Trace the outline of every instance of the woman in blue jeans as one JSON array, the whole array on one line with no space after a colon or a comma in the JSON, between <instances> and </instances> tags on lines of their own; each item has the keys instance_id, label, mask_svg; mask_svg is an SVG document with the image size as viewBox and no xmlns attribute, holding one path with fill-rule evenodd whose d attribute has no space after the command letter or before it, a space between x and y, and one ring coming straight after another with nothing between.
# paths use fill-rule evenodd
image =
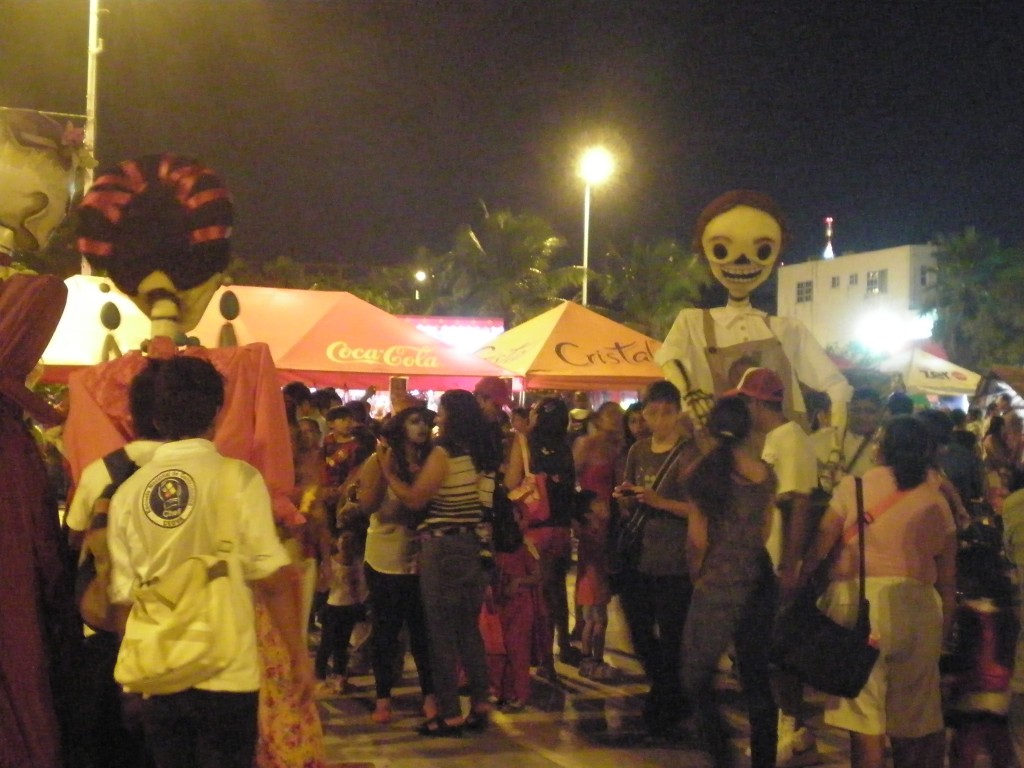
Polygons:
<instances>
[{"instance_id":1,"label":"woman in blue jeans","mask_svg":"<svg viewBox=\"0 0 1024 768\"><path fill-rule=\"evenodd\" d=\"M738 398L720 398L709 415L708 430L718 443L692 470L687 486L696 508L689 516L688 557L694 588L683 634L681 678L700 720L701 731L716 768L727 768L735 763L729 739L729 729L720 712L713 681L718 661L732 642L735 646L738 670L747 704L751 733L751 768L769 768L776 764L777 712L770 685L768 652L777 599L776 579L765 546L770 524L770 511L777 483L771 468L743 446L752 426L746 405Z\"/></svg>"},{"instance_id":2,"label":"woman in blue jeans","mask_svg":"<svg viewBox=\"0 0 1024 768\"><path fill-rule=\"evenodd\" d=\"M378 461L389 487L403 504L412 509L427 508L426 516L418 528L420 539L420 587L428 630L432 674L439 712L422 725L418 732L426 736L458 736L464 730L484 730L489 720L489 678L484 645L479 631L478 620L486 584L483 557L489 553L489 527L483 524L483 507L491 505L495 474L501 459L475 395L465 390L450 390L441 397L437 418L439 436L416 480L407 484L397 473L395 460L387 444L378 446ZM458 695L458 667L460 663L468 678L471 706L469 714L463 718Z\"/></svg>"}]
</instances>

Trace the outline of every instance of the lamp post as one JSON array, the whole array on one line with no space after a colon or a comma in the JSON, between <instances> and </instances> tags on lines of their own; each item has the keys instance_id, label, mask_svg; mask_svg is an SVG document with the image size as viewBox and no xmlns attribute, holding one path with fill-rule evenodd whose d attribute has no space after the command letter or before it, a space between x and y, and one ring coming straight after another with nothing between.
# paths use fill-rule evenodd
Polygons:
<instances>
[{"instance_id":1,"label":"lamp post","mask_svg":"<svg viewBox=\"0 0 1024 768\"><path fill-rule=\"evenodd\" d=\"M576 174L585 182L584 196L583 261L582 306L588 306L589 243L590 203L592 186L602 183L610 176L614 168L614 160L611 154L606 148L599 146L593 146L584 151L579 160Z\"/></svg>"},{"instance_id":2,"label":"lamp post","mask_svg":"<svg viewBox=\"0 0 1024 768\"><path fill-rule=\"evenodd\" d=\"M415 290L415 299L418 303L420 299L420 285L426 281L427 277L427 273L423 270L417 270L413 276L417 283Z\"/></svg>"},{"instance_id":3,"label":"lamp post","mask_svg":"<svg viewBox=\"0 0 1024 768\"><path fill-rule=\"evenodd\" d=\"M103 48L103 43L99 35L99 0L89 0L89 22L87 52L86 117L84 128L85 134L84 141L86 146L96 155L96 102L98 58ZM87 191L91 186L93 178L92 168L86 169L83 180L83 191ZM92 272L86 259L81 257L81 274L91 276Z\"/></svg>"}]
</instances>

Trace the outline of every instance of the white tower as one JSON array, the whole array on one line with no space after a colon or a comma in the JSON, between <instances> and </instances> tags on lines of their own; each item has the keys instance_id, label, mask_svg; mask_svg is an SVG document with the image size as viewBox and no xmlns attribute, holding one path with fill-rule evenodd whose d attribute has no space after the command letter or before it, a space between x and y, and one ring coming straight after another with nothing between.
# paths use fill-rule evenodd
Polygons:
<instances>
[{"instance_id":1,"label":"white tower","mask_svg":"<svg viewBox=\"0 0 1024 768\"><path fill-rule=\"evenodd\" d=\"M832 242L833 234L833 217L826 217L824 220L825 226L826 244L823 253L823 259L834 259L834 254Z\"/></svg>"}]
</instances>

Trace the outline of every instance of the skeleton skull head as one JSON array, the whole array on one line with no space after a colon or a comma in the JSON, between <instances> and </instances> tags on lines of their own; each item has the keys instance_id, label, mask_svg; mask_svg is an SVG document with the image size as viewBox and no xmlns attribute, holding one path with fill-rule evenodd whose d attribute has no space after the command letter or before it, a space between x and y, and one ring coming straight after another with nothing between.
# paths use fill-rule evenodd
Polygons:
<instances>
[{"instance_id":1,"label":"skeleton skull head","mask_svg":"<svg viewBox=\"0 0 1024 768\"><path fill-rule=\"evenodd\" d=\"M765 194L749 190L736 190L722 195L706 207L699 217L694 237L694 248L707 257L712 274L727 290L732 301L746 300L752 291L768 278L787 240L785 221L777 204Z\"/></svg>"}]
</instances>

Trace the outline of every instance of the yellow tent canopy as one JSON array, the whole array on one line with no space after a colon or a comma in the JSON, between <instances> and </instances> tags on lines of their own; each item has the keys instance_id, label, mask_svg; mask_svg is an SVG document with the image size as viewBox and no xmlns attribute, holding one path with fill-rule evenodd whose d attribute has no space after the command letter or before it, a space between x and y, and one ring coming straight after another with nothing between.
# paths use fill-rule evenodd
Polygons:
<instances>
[{"instance_id":1,"label":"yellow tent canopy","mask_svg":"<svg viewBox=\"0 0 1024 768\"><path fill-rule=\"evenodd\" d=\"M577 304L568 301L505 332L477 351L476 355L523 377L526 388L589 390L640 390L652 382L663 378L660 368L654 362L654 355L662 343Z\"/></svg>"}]
</instances>

